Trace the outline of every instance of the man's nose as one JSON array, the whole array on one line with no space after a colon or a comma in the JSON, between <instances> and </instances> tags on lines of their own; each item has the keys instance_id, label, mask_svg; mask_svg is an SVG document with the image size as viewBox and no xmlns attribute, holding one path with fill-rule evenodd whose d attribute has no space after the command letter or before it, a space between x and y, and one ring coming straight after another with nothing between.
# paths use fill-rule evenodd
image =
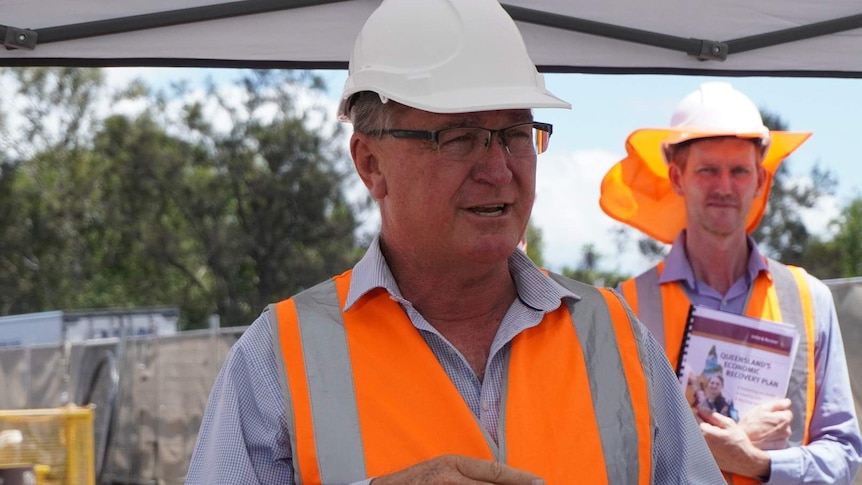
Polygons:
<instances>
[{"instance_id":1,"label":"man's nose","mask_svg":"<svg viewBox=\"0 0 862 485\"><path fill-rule=\"evenodd\" d=\"M503 148L504 152L509 153L507 143L504 136L501 132L492 132L489 137L485 141L484 146L486 150L490 150L496 144Z\"/></svg>"},{"instance_id":2,"label":"man's nose","mask_svg":"<svg viewBox=\"0 0 862 485\"><path fill-rule=\"evenodd\" d=\"M483 155L474 167L473 173L475 178L489 183L493 185L504 185L512 180L512 172L510 169L509 164L511 157L505 145L503 140L498 133L494 133L487 143L487 147Z\"/></svg>"},{"instance_id":3,"label":"man's nose","mask_svg":"<svg viewBox=\"0 0 862 485\"><path fill-rule=\"evenodd\" d=\"M716 178L716 182L715 187L720 193L725 194L730 193L732 185L732 176L729 170L723 170L718 173Z\"/></svg>"}]
</instances>

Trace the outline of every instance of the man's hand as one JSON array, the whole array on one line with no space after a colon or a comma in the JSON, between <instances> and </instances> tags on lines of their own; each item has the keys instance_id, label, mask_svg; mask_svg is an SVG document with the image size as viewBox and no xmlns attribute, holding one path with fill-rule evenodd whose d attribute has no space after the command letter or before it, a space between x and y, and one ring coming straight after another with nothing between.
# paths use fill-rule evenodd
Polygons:
<instances>
[{"instance_id":1,"label":"man's hand","mask_svg":"<svg viewBox=\"0 0 862 485\"><path fill-rule=\"evenodd\" d=\"M764 477L769 475L771 462L767 453L753 444L743 428L732 419L716 412L706 415L702 415L704 422L699 425L703 436L719 467L723 471L751 477Z\"/></svg>"},{"instance_id":2,"label":"man's hand","mask_svg":"<svg viewBox=\"0 0 862 485\"><path fill-rule=\"evenodd\" d=\"M532 474L508 466L501 463L455 455L444 455L418 464L393 474L376 478L372 481L372 485L402 485L451 484L482 484L505 485L543 485L544 481Z\"/></svg>"},{"instance_id":3,"label":"man's hand","mask_svg":"<svg viewBox=\"0 0 862 485\"><path fill-rule=\"evenodd\" d=\"M753 444L763 450L771 450L787 448L791 430L790 425L793 415L790 409L791 401L787 398L766 403L757 406L739 420L739 424L746 433Z\"/></svg>"}]
</instances>

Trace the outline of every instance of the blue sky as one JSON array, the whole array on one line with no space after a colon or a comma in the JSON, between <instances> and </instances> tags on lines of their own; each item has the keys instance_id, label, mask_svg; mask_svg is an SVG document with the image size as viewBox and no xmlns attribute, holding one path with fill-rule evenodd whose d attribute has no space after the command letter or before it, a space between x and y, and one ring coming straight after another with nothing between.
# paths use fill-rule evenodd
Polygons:
<instances>
[{"instance_id":1,"label":"blue sky","mask_svg":"<svg viewBox=\"0 0 862 485\"><path fill-rule=\"evenodd\" d=\"M624 142L629 133L637 128L666 126L677 102L704 81L725 79L750 97L761 108L781 117L791 130L813 131L813 136L786 161L794 176L805 177L816 162L831 170L839 181L837 198L825 200L820 208L805 216L816 230L825 230L825 225L850 198L862 196L862 162L856 153L857 132L862 125L856 117L862 110L862 80L852 79L742 77L734 78L652 75L546 74L548 90L573 104L573 110L535 110L536 119L555 124L550 149L539 160L537 186L538 195L532 222L543 230L543 252L549 269L557 270L578 265L582 246L592 243L603 257L600 261L601 268L635 274L650 264L637 255L634 246L619 248L610 232L621 226L602 213L598 205L599 183L606 170L624 155ZM110 70L116 79L138 76L155 85L178 76L201 80L210 74L223 79L231 75L231 70L163 69ZM346 71L323 71L334 104L346 77Z\"/></svg>"}]
</instances>

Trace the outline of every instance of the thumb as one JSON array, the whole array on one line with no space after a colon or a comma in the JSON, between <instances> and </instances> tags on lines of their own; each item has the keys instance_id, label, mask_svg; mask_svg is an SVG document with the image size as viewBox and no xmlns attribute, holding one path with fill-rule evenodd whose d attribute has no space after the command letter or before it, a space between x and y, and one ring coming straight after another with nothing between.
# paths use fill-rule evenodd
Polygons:
<instances>
[{"instance_id":1,"label":"thumb","mask_svg":"<svg viewBox=\"0 0 862 485\"><path fill-rule=\"evenodd\" d=\"M722 429L726 429L730 427L735 425L736 423L732 418L725 416L720 413L713 411L707 413L699 412L700 416L701 416L705 423L700 426L703 428L704 424L708 424Z\"/></svg>"},{"instance_id":2,"label":"thumb","mask_svg":"<svg viewBox=\"0 0 862 485\"><path fill-rule=\"evenodd\" d=\"M484 483L503 485L544 485L544 481L538 477L520 469L516 469L498 462L469 458L461 456L456 456L455 466L460 474L464 477Z\"/></svg>"},{"instance_id":3,"label":"thumb","mask_svg":"<svg viewBox=\"0 0 862 485\"><path fill-rule=\"evenodd\" d=\"M764 409L771 412L774 411L782 411L790 409L792 403L789 398L784 398L769 402L763 404Z\"/></svg>"}]
</instances>

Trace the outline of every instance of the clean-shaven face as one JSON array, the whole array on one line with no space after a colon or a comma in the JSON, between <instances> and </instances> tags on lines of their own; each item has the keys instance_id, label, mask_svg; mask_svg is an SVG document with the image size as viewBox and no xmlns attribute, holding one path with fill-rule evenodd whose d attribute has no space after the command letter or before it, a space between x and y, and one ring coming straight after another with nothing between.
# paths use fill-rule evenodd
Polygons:
<instances>
[{"instance_id":1,"label":"clean-shaven face","mask_svg":"<svg viewBox=\"0 0 862 485\"><path fill-rule=\"evenodd\" d=\"M727 236L740 233L745 234L746 218L754 200L763 188L765 180L765 172L760 163L760 150L751 140L729 137L700 139L691 143L684 168L672 163L670 170L670 176L673 187L685 200L687 211L688 231L701 230L717 236Z\"/></svg>"},{"instance_id":2,"label":"clean-shaven face","mask_svg":"<svg viewBox=\"0 0 862 485\"><path fill-rule=\"evenodd\" d=\"M372 194L380 204L382 219L382 235L387 246L410 252L416 257L434 260L440 264L461 264L465 262L492 262L507 258L517 245L525 229L535 197L536 156L511 156L500 142L499 136L495 133L488 148L472 159L459 161L444 159L431 141L386 136L374 142L386 190ZM399 116L394 129L413 130L437 130L454 127L481 127L495 130L533 120L530 110L506 110L457 114L436 114L412 109Z\"/></svg>"}]
</instances>

